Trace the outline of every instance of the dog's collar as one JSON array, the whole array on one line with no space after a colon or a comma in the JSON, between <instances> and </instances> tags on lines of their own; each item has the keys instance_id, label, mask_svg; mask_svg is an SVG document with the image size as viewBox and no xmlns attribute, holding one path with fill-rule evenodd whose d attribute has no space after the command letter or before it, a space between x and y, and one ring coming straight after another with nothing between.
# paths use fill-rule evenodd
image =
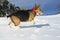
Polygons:
<instances>
[{"instance_id":1,"label":"dog's collar","mask_svg":"<svg viewBox=\"0 0 60 40\"><path fill-rule=\"evenodd\" d=\"M32 10L36 16L36 12L35 8L32 8Z\"/></svg>"}]
</instances>

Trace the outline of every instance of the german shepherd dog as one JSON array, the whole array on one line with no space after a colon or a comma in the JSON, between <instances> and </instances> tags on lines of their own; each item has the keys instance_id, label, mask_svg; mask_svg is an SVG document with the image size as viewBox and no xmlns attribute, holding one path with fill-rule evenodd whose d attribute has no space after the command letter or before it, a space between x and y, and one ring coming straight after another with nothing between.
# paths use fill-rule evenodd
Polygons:
<instances>
[{"instance_id":1,"label":"german shepherd dog","mask_svg":"<svg viewBox=\"0 0 60 40\"><path fill-rule=\"evenodd\" d=\"M19 10L15 12L8 16L6 17L10 17L11 20L15 26L17 26L21 23L19 22L31 21L33 20L36 15L37 12L40 16L42 14L42 10L40 9L40 5L35 5L32 9L26 10ZM11 23L10 21L8 25L12 24Z\"/></svg>"}]
</instances>

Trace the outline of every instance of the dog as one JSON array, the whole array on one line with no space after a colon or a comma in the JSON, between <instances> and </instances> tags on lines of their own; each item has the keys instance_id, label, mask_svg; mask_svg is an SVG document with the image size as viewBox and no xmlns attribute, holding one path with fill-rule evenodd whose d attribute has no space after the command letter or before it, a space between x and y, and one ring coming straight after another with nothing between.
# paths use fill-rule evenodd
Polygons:
<instances>
[{"instance_id":1,"label":"dog","mask_svg":"<svg viewBox=\"0 0 60 40\"><path fill-rule=\"evenodd\" d=\"M21 23L19 22L25 22L34 20L34 18L36 15L37 14L42 15L43 12L42 11L40 8L40 5L35 5L32 9L26 10L19 10L15 12L14 12L10 15L6 17L10 18L10 20L11 20L10 22L9 20L8 26L9 25L11 24L11 21L13 22L14 25L17 26Z\"/></svg>"}]
</instances>

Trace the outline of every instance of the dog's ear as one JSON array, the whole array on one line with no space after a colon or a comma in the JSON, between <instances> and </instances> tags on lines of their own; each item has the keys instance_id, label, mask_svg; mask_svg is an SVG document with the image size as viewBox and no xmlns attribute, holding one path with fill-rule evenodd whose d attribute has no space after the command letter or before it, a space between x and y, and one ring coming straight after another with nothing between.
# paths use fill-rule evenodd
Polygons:
<instances>
[{"instance_id":1,"label":"dog's ear","mask_svg":"<svg viewBox=\"0 0 60 40\"><path fill-rule=\"evenodd\" d=\"M40 4L35 4L35 7L40 7Z\"/></svg>"},{"instance_id":2,"label":"dog's ear","mask_svg":"<svg viewBox=\"0 0 60 40\"><path fill-rule=\"evenodd\" d=\"M35 9L36 9L40 7L40 4L35 4Z\"/></svg>"}]
</instances>

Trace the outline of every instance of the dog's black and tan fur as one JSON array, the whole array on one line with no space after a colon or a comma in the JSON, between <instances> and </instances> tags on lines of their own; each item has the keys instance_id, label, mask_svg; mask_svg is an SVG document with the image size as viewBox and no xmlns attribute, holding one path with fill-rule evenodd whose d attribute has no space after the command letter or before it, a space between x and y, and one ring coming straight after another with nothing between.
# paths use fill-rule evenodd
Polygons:
<instances>
[{"instance_id":1,"label":"dog's black and tan fur","mask_svg":"<svg viewBox=\"0 0 60 40\"><path fill-rule=\"evenodd\" d=\"M17 26L21 23L19 22L26 21L32 21L34 18L36 14L34 13L37 12L35 13L42 14L42 12L39 5L35 5L34 9L35 11L35 12L31 9L27 10L19 10L8 16L8 18L9 16L12 22L13 22L15 26ZM9 26L11 24L9 21Z\"/></svg>"}]
</instances>

